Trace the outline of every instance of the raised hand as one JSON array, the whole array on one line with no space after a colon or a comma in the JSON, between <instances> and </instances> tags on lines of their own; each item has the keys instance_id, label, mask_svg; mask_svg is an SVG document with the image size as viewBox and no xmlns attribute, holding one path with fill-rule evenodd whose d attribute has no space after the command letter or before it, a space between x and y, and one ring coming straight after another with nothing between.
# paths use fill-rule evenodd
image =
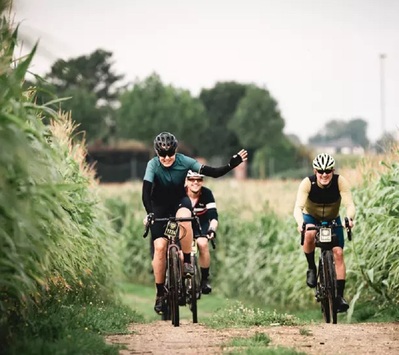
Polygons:
<instances>
[{"instance_id":1,"label":"raised hand","mask_svg":"<svg viewBox=\"0 0 399 355\"><path fill-rule=\"evenodd\" d=\"M230 160L229 165L231 168L235 168L236 167L244 161L246 161L248 157L248 153L245 149L241 149L237 154L233 155L233 156Z\"/></svg>"}]
</instances>

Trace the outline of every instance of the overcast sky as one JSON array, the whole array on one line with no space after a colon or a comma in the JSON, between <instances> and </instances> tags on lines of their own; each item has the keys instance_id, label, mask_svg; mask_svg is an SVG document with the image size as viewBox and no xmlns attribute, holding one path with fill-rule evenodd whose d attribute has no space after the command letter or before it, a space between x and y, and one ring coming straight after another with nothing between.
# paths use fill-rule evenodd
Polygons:
<instances>
[{"instance_id":1,"label":"overcast sky","mask_svg":"<svg viewBox=\"0 0 399 355\"><path fill-rule=\"evenodd\" d=\"M111 51L115 62L114 69L118 74L124 74L127 81L142 80L154 72L158 73L164 83L189 90L197 96L202 88L211 88L219 81L233 81L266 87L277 101L286 124L284 132L298 135L303 142L323 128L325 123L333 119L348 120L360 117L368 122L368 136L373 142L381 136L383 129L397 133L399 126L399 0L133 0L14 0L15 22L21 22L21 32L25 39L24 48L29 49L29 41L39 41L39 50L30 69L39 74L46 73L57 58L67 59L89 54L99 48Z\"/></svg>"}]
</instances>

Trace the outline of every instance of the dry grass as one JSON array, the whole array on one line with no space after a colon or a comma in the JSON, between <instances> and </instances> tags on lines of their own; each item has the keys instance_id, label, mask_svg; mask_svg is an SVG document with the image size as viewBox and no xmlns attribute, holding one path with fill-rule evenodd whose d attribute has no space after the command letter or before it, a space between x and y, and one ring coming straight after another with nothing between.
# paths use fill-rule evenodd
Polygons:
<instances>
[{"instance_id":1,"label":"dry grass","mask_svg":"<svg viewBox=\"0 0 399 355\"><path fill-rule=\"evenodd\" d=\"M249 219L253 217L253 212L272 211L281 217L291 217L295 201L297 190L300 180L237 180L229 178L222 178L218 179L206 178L204 186L211 188L215 196L219 212L233 212L245 219ZM395 161L398 147L394 147L392 154L386 154L382 156L374 155L364 156L355 168L341 168L336 173L341 174L347 178L353 188L360 187L365 179L369 181L377 178L387 170L381 161L391 162ZM122 184L101 184L101 194L105 197L113 197L118 196L122 198L130 197L133 192L141 197L142 181L135 181Z\"/></svg>"},{"instance_id":2,"label":"dry grass","mask_svg":"<svg viewBox=\"0 0 399 355\"><path fill-rule=\"evenodd\" d=\"M296 193L299 181L293 180L282 181L276 180L250 180L240 181L232 179L217 179L207 178L204 185L212 189L220 212L225 211L238 211L243 218L251 218L254 212L269 211L271 210L280 216L284 216L291 215L295 201ZM116 197L125 198L133 193L137 193L141 195L142 181L136 181L122 184L101 184L101 194L105 197ZM143 215L145 213L143 207Z\"/></svg>"}]
</instances>

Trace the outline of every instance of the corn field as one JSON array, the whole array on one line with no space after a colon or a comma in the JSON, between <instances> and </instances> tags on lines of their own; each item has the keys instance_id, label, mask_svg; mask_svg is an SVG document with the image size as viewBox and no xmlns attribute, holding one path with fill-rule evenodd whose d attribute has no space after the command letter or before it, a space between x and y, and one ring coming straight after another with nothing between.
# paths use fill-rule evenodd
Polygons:
<instances>
[{"instance_id":1,"label":"corn field","mask_svg":"<svg viewBox=\"0 0 399 355\"><path fill-rule=\"evenodd\" d=\"M17 40L17 30L12 30L5 19L0 20L0 139L1 145L0 166L0 342L3 346L14 338L17 327L24 323L25 330L34 326L36 315L45 312L49 304L67 307L76 299L80 304L107 303L114 299L114 280L117 273L117 261L115 245L117 235L109 219L109 215L97 196L94 174L85 164L84 142L74 143L72 139L74 127L69 116L53 110L54 102L44 106L37 106L34 101L34 89L24 92L22 85L35 50L25 57L16 59L12 56ZM44 120L52 123L44 125Z\"/></svg>"},{"instance_id":2,"label":"corn field","mask_svg":"<svg viewBox=\"0 0 399 355\"><path fill-rule=\"evenodd\" d=\"M38 314L45 314L50 307L56 306L58 311L86 305L112 303L117 301L115 281L123 280L152 285L149 239L142 239L144 210L141 201L141 182L111 186L99 186L94 178L94 173L85 163L85 143L73 139L75 128L69 115L55 110L57 100L41 106L34 103L35 89L23 90L22 85L35 51L23 58L14 59L13 55L17 39L17 30L13 30L3 18L0 23L0 193L0 344L11 342L18 326L36 327L35 319ZM215 192L220 218L216 250L212 251L212 276L215 287L226 296L260 300L267 305L306 307L315 300L305 285L306 260L301 249L292 212L298 181L237 181L226 178L214 180L208 178L205 183ZM357 212L353 241L346 243L347 294L352 303L371 300L377 304L397 305L399 301L399 175L399 152L397 147L376 161L367 156L356 169L357 175L353 189Z\"/></svg>"},{"instance_id":3,"label":"corn field","mask_svg":"<svg viewBox=\"0 0 399 355\"><path fill-rule=\"evenodd\" d=\"M212 276L215 287L227 297L237 297L260 300L268 305L284 307L291 305L302 308L314 303L313 293L309 291L305 284L307 264L300 245L300 239L292 213L299 181L236 181L229 179L208 179L204 183L214 191L220 217L216 250L212 252ZM398 151L393 150L382 157L365 157L356 169L337 171L348 178L352 183L354 199L357 209L356 225L353 231L353 242L345 241L345 256L347 271L346 295L351 302L373 300L380 305L395 304L399 301L398 283L399 263L397 259L399 244L399 178ZM141 202L141 182L131 184L102 186L102 195L107 205L119 219L114 222L118 232L123 235L124 245L120 251L126 278L131 281L150 284L154 281L150 271L149 244L141 236L143 231L142 220L145 214Z\"/></svg>"}]
</instances>

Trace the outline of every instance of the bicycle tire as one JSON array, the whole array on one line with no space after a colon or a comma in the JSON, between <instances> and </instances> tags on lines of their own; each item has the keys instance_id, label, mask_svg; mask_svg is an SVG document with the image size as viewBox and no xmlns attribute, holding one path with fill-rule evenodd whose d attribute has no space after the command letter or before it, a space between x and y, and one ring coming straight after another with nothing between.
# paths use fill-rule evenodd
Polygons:
<instances>
[{"instance_id":1,"label":"bicycle tire","mask_svg":"<svg viewBox=\"0 0 399 355\"><path fill-rule=\"evenodd\" d=\"M167 294L164 301L163 307L163 311L161 316L163 321L167 321L171 320L171 316L170 305L168 294ZM166 275L165 284L168 291L170 288L170 281L169 283L170 278L168 276L168 272L166 272Z\"/></svg>"},{"instance_id":2,"label":"bicycle tire","mask_svg":"<svg viewBox=\"0 0 399 355\"><path fill-rule=\"evenodd\" d=\"M180 262L177 250L176 248L170 248L170 257L169 259L170 263L169 267L170 267L169 274L170 278L169 299L169 303L171 315L172 324L176 327L180 326L179 311L179 293L181 289L181 274L179 266Z\"/></svg>"},{"instance_id":3,"label":"bicycle tire","mask_svg":"<svg viewBox=\"0 0 399 355\"><path fill-rule=\"evenodd\" d=\"M191 286L188 290L189 294L190 293L189 297L190 303L189 302L190 309L192 313L192 319L193 323L198 323L198 318L197 297L197 293L199 288L199 284L197 282L198 275L199 271L198 268L197 259L195 256L191 256L191 262L194 267L194 275L191 276L189 280L190 282L190 286Z\"/></svg>"},{"instance_id":4,"label":"bicycle tire","mask_svg":"<svg viewBox=\"0 0 399 355\"><path fill-rule=\"evenodd\" d=\"M328 299L327 294L327 284L326 278L327 280L325 264L326 262L323 252L320 257L319 264L319 279L317 285L318 290L317 291L319 295L320 299L321 307L321 311L323 315L323 318L326 323L330 323L331 317Z\"/></svg>"},{"instance_id":5,"label":"bicycle tire","mask_svg":"<svg viewBox=\"0 0 399 355\"><path fill-rule=\"evenodd\" d=\"M337 325L337 321L336 288L336 275L334 258L333 253L330 249L326 254L326 273L328 282L327 293L328 302L329 306L330 318L332 318L332 323Z\"/></svg>"}]
</instances>

